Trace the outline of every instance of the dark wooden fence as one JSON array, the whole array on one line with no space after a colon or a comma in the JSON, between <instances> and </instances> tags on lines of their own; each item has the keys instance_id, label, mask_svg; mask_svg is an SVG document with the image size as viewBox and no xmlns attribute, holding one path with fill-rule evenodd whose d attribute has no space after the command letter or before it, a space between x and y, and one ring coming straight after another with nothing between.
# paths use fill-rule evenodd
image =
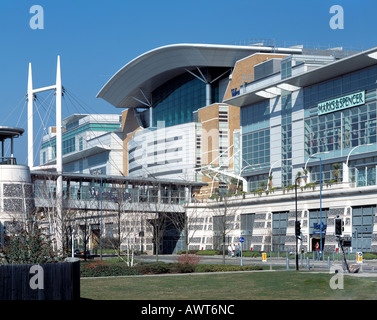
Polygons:
<instances>
[{"instance_id":1,"label":"dark wooden fence","mask_svg":"<svg viewBox=\"0 0 377 320\"><path fill-rule=\"evenodd\" d=\"M80 298L80 261L74 261L74 262L52 263L36 265L0 265L0 300L76 300Z\"/></svg>"}]
</instances>

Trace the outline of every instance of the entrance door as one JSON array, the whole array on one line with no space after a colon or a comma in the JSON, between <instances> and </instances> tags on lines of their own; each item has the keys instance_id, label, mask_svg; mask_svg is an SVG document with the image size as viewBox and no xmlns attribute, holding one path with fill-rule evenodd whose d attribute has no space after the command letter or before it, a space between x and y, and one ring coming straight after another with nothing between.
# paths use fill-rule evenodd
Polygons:
<instances>
[{"instance_id":1,"label":"entrance door","mask_svg":"<svg viewBox=\"0 0 377 320\"><path fill-rule=\"evenodd\" d=\"M319 248L320 246L320 237L315 237L314 239L314 236L311 240L311 251L316 251L316 244L318 243ZM325 239L323 236L322 241L322 246L324 249L325 245Z\"/></svg>"}]
</instances>

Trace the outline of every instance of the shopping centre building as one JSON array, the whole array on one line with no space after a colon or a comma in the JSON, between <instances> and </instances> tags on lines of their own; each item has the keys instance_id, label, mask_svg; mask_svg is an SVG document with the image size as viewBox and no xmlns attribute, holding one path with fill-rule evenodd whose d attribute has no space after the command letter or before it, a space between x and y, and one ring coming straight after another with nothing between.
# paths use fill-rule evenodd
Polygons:
<instances>
[{"instance_id":1,"label":"shopping centre building","mask_svg":"<svg viewBox=\"0 0 377 320\"><path fill-rule=\"evenodd\" d=\"M335 231L335 217L341 218L344 223L343 237L352 238L352 249L358 251L377 251L376 222L376 167L377 163L376 130L377 48L369 50L331 61L316 57L292 55L281 60L281 69L246 85L240 94L225 100L224 102L241 108L241 114L242 176L254 193L246 195L244 199L233 202L234 212L234 229L230 233L236 240L240 233L245 235L248 246L260 250L295 250L295 220L301 222L302 240L301 244L304 250L313 251L317 242L322 243L324 250L334 251L339 247ZM299 189L295 195L296 180ZM310 67L313 61L316 67Z\"/></svg>"},{"instance_id":2,"label":"shopping centre building","mask_svg":"<svg viewBox=\"0 0 377 320\"><path fill-rule=\"evenodd\" d=\"M202 195L209 195L217 191L218 187L227 182L212 178L213 170L203 170L215 167L233 173L234 161L234 145L233 138L234 132L240 129L239 114L240 108L222 103L224 96L230 93L229 80L238 61L253 55L258 54L249 64L250 65L272 58L280 58L290 54L301 54L302 49L255 46L237 46L190 44L178 44L163 47L152 50L134 59L119 70L98 93L98 97L102 98L118 108L125 109L122 113L123 125L123 143L124 154L123 171L125 175L134 176L191 180L207 182L208 186L202 189ZM241 76L231 80L239 86L249 80Z\"/></svg>"},{"instance_id":3,"label":"shopping centre building","mask_svg":"<svg viewBox=\"0 0 377 320\"><path fill-rule=\"evenodd\" d=\"M220 225L226 215L226 242L237 242L241 234L245 237L244 249L265 250L295 250L295 225L297 204L297 220L301 222L302 240L300 244L305 250L312 251L317 242L321 242L325 250L336 250L338 243L334 231L334 219L338 216L344 220L344 236L351 237L353 250L377 251L375 223L376 203L376 167L377 163L376 130L377 48L361 52L349 52L339 48L322 50L299 47L282 48L259 45L235 46L183 44L158 48L136 58L119 70L98 93L99 97L122 109L123 151L123 171L126 176L194 180L207 183L198 196L204 198L223 192L236 192L240 185L245 193L228 199L227 203L215 201L193 202L187 212L195 219L191 227L190 248L197 249L219 247L224 234ZM294 187L298 183L297 197Z\"/></svg>"}]
</instances>

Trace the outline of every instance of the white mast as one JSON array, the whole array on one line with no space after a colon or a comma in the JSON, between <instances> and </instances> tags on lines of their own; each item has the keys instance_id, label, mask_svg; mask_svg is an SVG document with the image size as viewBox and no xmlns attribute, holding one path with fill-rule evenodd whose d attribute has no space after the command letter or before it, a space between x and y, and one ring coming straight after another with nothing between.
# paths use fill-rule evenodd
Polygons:
<instances>
[{"instance_id":1,"label":"white mast","mask_svg":"<svg viewBox=\"0 0 377 320\"><path fill-rule=\"evenodd\" d=\"M57 165L56 170L58 175L56 185L56 202L57 212L58 226L57 243L58 251L63 250L63 186L62 173L63 169L62 162L62 102L62 84L61 77L60 60L60 56L58 56L57 64L56 87L56 163Z\"/></svg>"},{"instance_id":2,"label":"white mast","mask_svg":"<svg viewBox=\"0 0 377 320\"><path fill-rule=\"evenodd\" d=\"M31 63L29 63L28 92L28 159L28 164L31 170L35 169L34 162L34 143L33 120L33 108L34 94L40 92L52 90L55 90L56 100L56 166L54 166L58 175L56 185L56 199L57 217L58 221L57 226L58 228L56 237L58 250L61 251L63 244L62 240L63 222L63 207L62 203L63 195L63 185L62 174L63 170L62 159L62 87L61 75L60 56L57 57L57 65L56 84L51 86L37 89L33 89L32 76L32 70ZM47 167L51 169L51 166Z\"/></svg>"},{"instance_id":3,"label":"white mast","mask_svg":"<svg viewBox=\"0 0 377 320\"><path fill-rule=\"evenodd\" d=\"M33 124L33 109L34 95L33 91L32 72L32 67L30 62L29 65L28 86L27 96L28 104L28 165L31 171L34 166L34 160L33 135L34 137L33 129L34 125Z\"/></svg>"}]
</instances>

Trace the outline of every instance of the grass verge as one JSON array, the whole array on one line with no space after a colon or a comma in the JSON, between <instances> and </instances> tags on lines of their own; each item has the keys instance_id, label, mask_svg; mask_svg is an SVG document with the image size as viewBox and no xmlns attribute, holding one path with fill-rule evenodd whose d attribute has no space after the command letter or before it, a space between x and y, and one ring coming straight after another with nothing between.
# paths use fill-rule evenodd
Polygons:
<instances>
[{"instance_id":1,"label":"grass verge","mask_svg":"<svg viewBox=\"0 0 377 320\"><path fill-rule=\"evenodd\" d=\"M103 300L238 300L342 300L346 299L359 300L377 300L377 278L363 278L348 276L344 276L344 289L333 290L330 286L330 280L335 274L323 273L299 272L292 271L272 272L253 272L190 274L138 277L121 277L81 279L81 297L86 299Z\"/></svg>"}]
</instances>

